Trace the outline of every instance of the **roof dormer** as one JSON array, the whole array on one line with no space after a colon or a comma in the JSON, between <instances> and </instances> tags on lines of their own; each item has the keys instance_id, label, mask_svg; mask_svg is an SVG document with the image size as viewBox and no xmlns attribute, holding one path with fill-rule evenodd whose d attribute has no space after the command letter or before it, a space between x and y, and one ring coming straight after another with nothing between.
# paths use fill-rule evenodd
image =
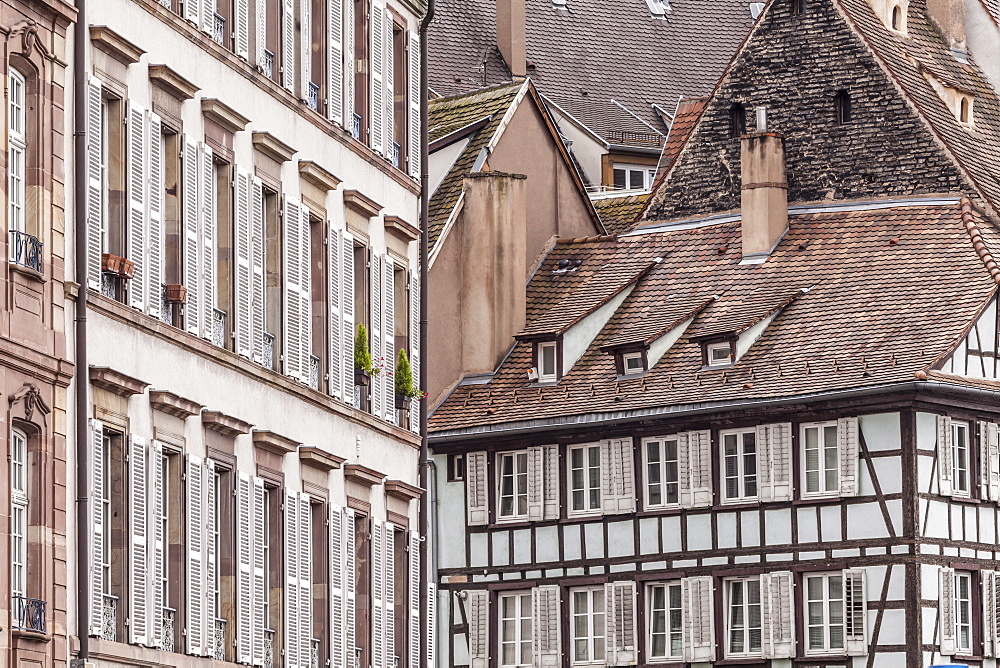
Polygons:
<instances>
[{"instance_id":1,"label":"roof dormer","mask_svg":"<svg viewBox=\"0 0 1000 668\"><path fill-rule=\"evenodd\" d=\"M870 5L877 16L882 21L886 28L895 33L904 36L908 35L908 20L909 0L869 0Z\"/></svg>"},{"instance_id":2,"label":"roof dormer","mask_svg":"<svg viewBox=\"0 0 1000 668\"><path fill-rule=\"evenodd\" d=\"M963 88L956 82L946 77L938 75L922 66L921 71L926 79L951 112L957 122L965 128L970 129L974 128L974 107L975 97L973 93Z\"/></svg>"}]
</instances>

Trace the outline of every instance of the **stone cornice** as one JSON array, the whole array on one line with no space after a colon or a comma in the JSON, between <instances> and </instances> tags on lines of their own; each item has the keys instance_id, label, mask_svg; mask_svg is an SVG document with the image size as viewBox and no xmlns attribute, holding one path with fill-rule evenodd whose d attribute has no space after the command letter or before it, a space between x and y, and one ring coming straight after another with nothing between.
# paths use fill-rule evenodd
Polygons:
<instances>
[{"instance_id":1,"label":"stone cornice","mask_svg":"<svg viewBox=\"0 0 1000 668\"><path fill-rule=\"evenodd\" d=\"M162 412L182 418L186 418L199 414L204 406L167 391L150 390L150 403L152 407Z\"/></svg>"},{"instance_id":2,"label":"stone cornice","mask_svg":"<svg viewBox=\"0 0 1000 668\"><path fill-rule=\"evenodd\" d=\"M92 45L126 66L138 62L141 56L146 52L106 26L90 26L90 36Z\"/></svg>"},{"instance_id":3,"label":"stone cornice","mask_svg":"<svg viewBox=\"0 0 1000 668\"><path fill-rule=\"evenodd\" d=\"M422 489L399 480L388 480L384 483L385 493L388 496L408 503L420 498L423 493Z\"/></svg>"},{"instance_id":4,"label":"stone cornice","mask_svg":"<svg viewBox=\"0 0 1000 668\"><path fill-rule=\"evenodd\" d=\"M149 384L106 367L91 366L88 374L92 385L111 392L118 395L127 397L136 394L143 393Z\"/></svg>"},{"instance_id":5,"label":"stone cornice","mask_svg":"<svg viewBox=\"0 0 1000 668\"><path fill-rule=\"evenodd\" d=\"M250 432L252 428L251 424L233 417L224 414L218 411L204 411L202 414L202 422L204 427L229 437L234 437L240 434L245 434Z\"/></svg>"},{"instance_id":6,"label":"stone cornice","mask_svg":"<svg viewBox=\"0 0 1000 668\"><path fill-rule=\"evenodd\" d=\"M173 97L181 101L192 99L199 89L199 88L181 76L166 65L162 64L149 65L149 79L151 84L156 86L165 91Z\"/></svg>"},{"instance_id":7,"label":"stone cornice","mask_svg":"<svg viewBox=\"0 0 1000 668\"><path fill-rule=\"evenodd\" d=\"M341 180L331 173L312 161L299 161L299 171L301 178L310 183L323 190L329 191L334 190L340 185Z\"/></svg>"},{"instance_id":8,"label":"stone cornice","mask_svg":"<svg viewBox=\"0 0 1000 668\"><path fill-rule=\"evenodd\" d=\"M381 484L386 477L385 475L375 470L359 464L348 464L343 467L345 480L357 483L367 487L371 487L378 484Z\"/></svg>"},{"instance_id":9,"label":"stone cornice","mask_svg":"<svg viewBox=\"0 0 1000 668\"><path fill-rule=\"evenodd\" d=\"M252 133L252 139L255 149L279 162L285 162L291 159L296 151L282 142L268 132L257 131Z\"/></svg>"},{"instance_id":10,"label":"stone cornice","mask_svg":"<svg viewBox=\"0 0 1000 668\"><path fill-rule=\"evenodd\" d=\"M201 103L202 111L205 117L213 121L230 133L235 133L244 130L250 120L215 98L202 98Z\"/></svg>"},{"instance_id":11,"label":"stone cornice","mask_svg":"<svg viewBox=\"0 0 1000 668\"><path fill-rule=\"evenodd\" d=\"M343 194L343 198L345 206L357 212L363 216L369 218L377 216L383 207L357 190L345 190Z\"/></svg>"},{"instance_id":12,"label":"stone cornice","mask_svg":"<svg viewBox=\"0 0 1000 668\"><path fill-rule=\"evenodd\" d=\"M397 216L390 216L388 215L384 217L384 227L387 232L397 237L407 243L418 239L420 235L420 230L414 226Z\"/></svg>"},{"instance_id":13,"label":"stone cornice","mask_svg":"<svg viewBox=\"0 0 1000 668\"><path fill-rule=\"evenodd\" d=\"M254 446L278 455L284 455L296 451L301 444L288 438L267 430L255 430L251 433Z\"/></svg>"},{"instance_id":14,"label":"stone cornice","mask_svg":"<svg viewBox=\"0 0 1000 668\"><path fill-rule=\"evenodd\" d=\"M332 454L314 446L303 446L298 449L300 463L304 466L308 466L324 472L339 468L343 465L344 458Z\"/></svg>"}]
</instances>

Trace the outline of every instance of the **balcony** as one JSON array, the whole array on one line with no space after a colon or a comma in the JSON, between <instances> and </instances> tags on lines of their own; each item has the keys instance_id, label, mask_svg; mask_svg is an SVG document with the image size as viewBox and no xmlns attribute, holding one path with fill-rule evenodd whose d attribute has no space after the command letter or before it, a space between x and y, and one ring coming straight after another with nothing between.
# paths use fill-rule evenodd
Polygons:
<instances>
[{"instance_id":1,"label":"balcony","mask_svg":"<svg viewBox=\"0 0 1000 668\"><path fill-rule=\"evenodd\" d=\"M398 169L400 165L401 146L397 143L394 142L392 146L391 159L391 163L393 167Z\"/></svg>"},{"instance_id":2,"label":"balcony","mask_svg":"<svg viewBox=\"0 0 1000 668\"><path fill-rule=\"evenodd\" d=\"M264 49L262 53L261 62L258 64L261 71L266 77L270 78L273 76L274 58L274 53L266 49Z\"/></svg>"},{"instance_id":3,"label":"balcony","mask_svg":"<svg viewBox=\"0 0 1000 668\"><path fill-rule=\"evenodd\" d=\"M360 115L356 113L354 113L352 118L351 131L353 138L360 141L361 139L361 123L362 119Z\"/></svg>"},{"instance_id":4,"label":"balcony","mask_svg":"<svg viewBox=\"0 0 1000 668\"><path fill-rule=\"evenodd\" d=\"M33 235L15 230L10 230L10 261L15 264L29 269L43 275L43 244Z\"/></svg>"},{"instance_id":5,"label":"balcony","mask_svg":"<svg viewBox=\"0 0 1000 668\"><path fill-rule=\"evenodd\" d=\"M161 649L166 652L175 652L175 624L176 610L171 608L163 608L161 638Z\"/></svg>"},{"instance_id":6,"label":"balcony","mask_svg":"<svg viewBox=\"0 0 1000 668\"><path fill-rule=\"evenodd\" d=\"M226 312L217 309L213 309L212 334L211 340L213 344L220 347L225 347Z\"/></svg>"},{"instance_id":7,"label":"balcony","mask_svg":"<svg viewBox=\"0 0 1000 668\"><path fill-rule=\"evenodd\" d=\"M221 45L224 45L225 39L225 18L217 13L214 14L213 31L212 36L214 41Z\"/></svg>"},{"instance_id":8,"label":"balcony","mask_svg":"<svg viewBox=\"0 0 1000 668\"><path fill-rule=\"evenodd\" d=\"M275 338L273 334L264 332L263 334L261 366L274 371L275 345Z\"/></svg>"},{"instance_id":9,"label":"balcony","mask_svg":"<svg viewBox=\"0 0 1000 668\"><path fill-rule=\"evenodd\" d=\"M226 619L215 618L214 632L211 650L212 650L212 657L216 660L221 661L225 661L225 641Z\"/></svg>"},{"instance_id":10,"label":"balcony","mask_svg":"<svg viewBox=\"0 0 1000 668\"><path fill-rule=\"evenodd\" d=\"M309 81L308 88L307 103L310 109L316 111L318 110L319 94L320 89L319 85Z\"/></svg>"},{"instance_id":11,"label":"balcony","mask_svg":"<svg viewBox=\"0 0 1000 668\"><path fill-rule=\"evenodd\" d=\"M264 643L262 664L263 668L273 668L274 664L274 649L275 631L270 629L264 629Z\"/></svg>"},{"instance_id":12,"label":"balcony","mask_svg":"<svg viewBox=\"0 0 1000 668\"><path fill-rule=\"evenodd\" d=\"M13 626L17 629L35 632L42 634L46 634L46 602L42 600L15 595L12 599L13 607Z\"/></svg>"},{"instance_id":13,"label":"balcony","mask_svg":"<svg viewBox=\"0 0 1000 668\"><path fill-rule=\"evenodd\" d=\"M108 594L103 594L102 619L101 633L100 636L102 640L117 641L117 605L118 597Z\"/></svg>"},{"instance_id":14,"label":"balcony","mask_svg":"<svg viewBox=\"0 0 1000 668\"><path fill-rule=\"evenodd\" d=\"M314 390L319 390L320 374L320 358L314 355L310 355L310 366L309 387Z\"/></svg>"}]
</instances>

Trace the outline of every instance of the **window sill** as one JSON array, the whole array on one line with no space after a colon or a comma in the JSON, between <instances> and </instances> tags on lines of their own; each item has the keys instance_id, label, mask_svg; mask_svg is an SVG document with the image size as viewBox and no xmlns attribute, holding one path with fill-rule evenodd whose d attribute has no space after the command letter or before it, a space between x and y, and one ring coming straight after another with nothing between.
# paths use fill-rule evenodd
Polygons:
<instances>
[{"instance_id":1,"label":"window sill","mask_svg":"<svg viewBox=\"0 0 1000 668\"><path fill-rule=\"evenodd\" d=\"M736 500L728 502L724 502L711 506L712 510L741 510L758 508L763 504L758 500Z\"/></svg>"},{"instance_id":2,"label":"window sill","mask_svg":"<svg viewBox=\"0 0 1000 668\"><path fill-rule=\"evenodd\" d=\"M44 274L36 270L13 261L9 259L8 263L11 270L44 284L45 280Z\"/></svg>"},{"instance_id":3,"label":"window sill","mask_svg":"<svg viewBox=\"0 0 1000 668\"><path fill-rule=\"evenodd\" d=\"M31 641L43 643L49 643L52 639L52 635L49 633L43 633L27 629L11 628L10 630L12 637L18 638Z\"/></svg>"},{"instance_id":4,"label":"window sill","mask_svg":"<svg viewBox=\"0 0 1000 668\"><path fill-rule=\"evenodd\" d=\"M974 505L979 505L982 500L966 496L961 496L953 495L948 498L954 501L960 503Z\"/></svg>"},{"instance_id":5,"label":"window sill","mask_svg":"<svg viewBox=\"0 0 1000 668\"><path fill-rule=\"evenodd\" d=\"M729 665L746 665L767 666L766 661L761 657L740 657L738 658L727 658L715 662L714 666Z\"/></svg>"},{"instance_id":6,"label":"window sill","mask_svg":"<svg viewBox=\"0 0 1000 668\"><path fill-rule=\"evenodd\" d=\"M811 497L801 497L792 501L792 506L817 505L832 505L840 503L843 499L838 495L836 496L829 496L827 495Z\"/></svg>"}]
</instances>

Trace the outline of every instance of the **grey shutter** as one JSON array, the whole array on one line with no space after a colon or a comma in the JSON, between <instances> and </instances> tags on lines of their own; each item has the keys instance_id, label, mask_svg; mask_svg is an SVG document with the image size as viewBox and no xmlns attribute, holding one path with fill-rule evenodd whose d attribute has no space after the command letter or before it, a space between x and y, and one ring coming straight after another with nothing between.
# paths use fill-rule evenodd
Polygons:
<instances>
[{"instance_id":1,"label":"grey shutter","mask_svg":"<svg viewBox=\"0 0 1000 668\"><path fill-rule=\"evenodd\" d=\"M127 138L127 179L128 201L128 257L134 264L133 275L129 282L129 301L132 307L141 310L145 310L146 275L145 266L146 232L146 160L145 144L146 138L145 128L146 114L142 107L130 101L128 105Z\"/></svg>"},{"instance_id":2,"label":"grey shutter","mask_svg":"<svg viewBox=\"0 0 1000 668\"><path fill-rule=\"evenodd\" d=\"M353 668L353 659L348 663L344 618L345 614L344 599L345 576L344 571L344 515L341 507L333 504L328 504L328 525L330 577L330 588L329 592L330 612L329 636L330 648L330 668Z\"/></svg>"},{"instance_id":3,"label":"grey shutter","mask_svg":"<svg viewBox=\"0 0 1000 668\"><path fill-rule=\"evenodd\" d=\"M420 178L421 174L420 157L421 142L420 129L420 56L419 33L410 31L407 58L408 68L408 99L409 103L408 118L408 156L410 177Z\"/></svg>"},{"instance_id":4,"label":"grey shutter","mask_svg":"<svg viewBox=\"0 0 1000 668\"><path fill-rule=\"evenodd\" d=\"M543 510L544 504L543 491L545 482L544 459L544 449L540 446L528 447L527 456L527 515L529 521L539 521L543 519Z\"/></svg>"},{"instance_id":5,"label":"grey shutter","mask_svg":"<svg viewBox=\"0 0 1000 668\"><path fill-rule=\"evenodd\" d=\"M186 302L184 308L185 330L199 337L201 332L202 300L200 257L201 244L199 219L200 215L199 194L199 153L197 143L187 140L185 143L183 161L183 214L184 236L183 281L186 288Z\"/></svg>"},{"instance_id":6,"label":"grey shutter","mask_svg":"<svg viewBox=\"0 0 1000 668\"><path fill-rule=\"evenodd\" d=\"M300 5L299 27L300 53L300 87L299 98L308 102L309 92L309 85L312 81L312 25L311 6L312 0L301 0Z\"/></svg>"},{"instance_id":7,"label":"grey shutter","mask_svg":"<svg viewBox=\"0 0 1000 668\"><path fill-rule=\"evenodd\" d=\"M868 654L867 627L867 603L866 572L864 568L843 570L845 609L845 648L847 656L863 656Z\"/></svg>"},{"instance_id":8,"label":"grey shutter","mask_svg":"<svg viewBox=\"0 0 1000 668\"><path fill-rule=\"evenodd\" d=\"M147 112L148 121L146 153L148 157L147 225L146 254L147 291L146 304L148 313L159 320L162 310L163 272L162 268L163 224L163 162L162 125L160 117L152 112Z\"/></svg>"},{"instance_id":9,"label":"grey shutter","mask_svg":"<svg viewBox=\"0 0 1000 668\"><path fill-rule=\"evenodd\" d=\"M284 328L283 367L285 375L301 380L303 373L302 367L301 296L302 283L300 253L302 247L301 240L300 203L296 200L287 197L284 203L282 227L284 233L283 244L284 304Z\"/></svg>"},{"instance_id":10,"label":"grey shutter","mask_svg":"<svg viewBox=\"0 0 1000 668\"><path fill-rule=\"evenodd\" d=\"M295 66L294 13L294 0L281 0L282 13L281 18L281 55L282 85L288 90L294 92L295 80Z\"/></svg>"},{"instance_id":11,"label":"grey shutter","mask_svg":"<svg viewBox=\"0 0 1000 668\"><path fill-rule=\"evenodd\" d=\"M344 104L343 108L344 128L353 135L354 116L355 112L354 83L356 65L354 38L354 1L342 1L343 17L342 21L344 50L343 95Z\"/></svg>"},{"instance_id":12,"label":"grey shutter","mask_svg":"<svg viewBox=\"0 0 1000 668\"><path fill-rule=\"evenodd\" d=\"M87 145L86 170L87 182L86 204L87 208L87 278L88 288L100 291L102 279L101 273L103 244L104 189L103 182L104 159L103 154L102 90L100 80L90 76L86 91L87 117L86 121Z\"/></svg>"},{"instance_id":13,"label":"grey shutter","mask_svg":"<svg viewBox=\"0 0 1000 668\"><path fill-rule=\"evenodd\" d=\"M395 424L395 384L394 380L395 366L395 325L394 264L392 259L388 256L383 256L382 316L383 352L384 363L383 370L384 414L387 421Z\"/></svg>"},{"instance_id":14,"label":"grey shutter","mask_svg":"<svg viewBox=\"0 0 1000 668\"><path fill-rule=\"evenodd\" d=\"M385 127L384 122L384 95L385 91L384 76L384 39L385 5L384 0L373 0L370 9L370 45L369 50L370 92L369 146L377 153L386 153L384 142Z\"/></svg>"},{"instance_id":15,"label":"grey shutter","mask_svg":"<svg viewBox=\"0 0 1000 668\"><path fill-rule=\"evenodd\" d=\"M212 149L207 145L202 143L199 147L200 153L199 171L200 199L200 212L199 219L201 231L201 298L202 308L201 337L209 340L213 339L215 300L215 185L216 187Z\"/></svg>"},{"instance_id":16,"label":"grey shutter","mask_svg":"<svg viewBox=\"0 0 1000 668\"><path fill-rule=\"evenodd\" d=\"M250 19L249 16L250 0L235 0L235 18L234 27L236 52L239 57L249 62Z\"/></svg>"},{"instance_id":17,"label":"grey shutter","mask_svg":"<svg viewBox=\"0 0 1000 668\"><path fill-rule=\"evenodd\" d=\"M940 640L940 653L944 656L952 656L957 652L955 594L955 574L953 569L942 567L939 572L939 602L940 612L939 616L940 622L939 634Z\"/></svg>"},{"instance_id":18,"label":"grey shutter","mask_svg":"<svg viewBox=\"0 0 1000 668\"><path fill-rule=\"evenodd\" d=\"M344 623L345 632L344 634L346 665L351 668L355 665L356 650L355 631L356 603L356 572L355 517L353 509L345 508L343 529L344 543L344 606L345 610Z\"/></svg>"},{"instance_id":19,"label":"grey shutter","mask_svg":"<svg viewBox=\"0 0 1000 668\"><path fill-rule=\"evenodd\" d=\"M327 110L329 120L342 126L346 126L344 115L344 54L343 35L344 31L343 16L343 6L344 0L327 0Z\"/></svg>"},{"instance_id":20,"label":"grey shutter","mask_svg":"<svg viewBox=\"0 0 1000 668\"><path fill-rule=\"evenodd\" d=\"M263 665L264 651L264 631L267 621L264 616L265 608L265 601L270 594L265 589L265 570L268 566L264 561L264 541L271 538L265 536L265 495L263 479L252 477L253 489L252 515L253 519L252 542L252 649L253 661L254 665Z\"/></svg>"},{"instance_id":21,"label":"grey shutter","mask_svg":"<svg viewBox=\"0 0 1000 668\"><path fill-rule=\"evenodd\" d=\"M981 570L981 593L983 628L983 656L990 658L995 657L998 645L997 590L997 572L992 570Z\"/></svg>"},{"instance_id":22,"label":"grey shutter","mask_svg":"<svg viewBox=\"0 0 1000 668\"><path fill-rule=\"evenodd\" d=\"M606 440L601 443L601 499L603 514L613 514L634 512L635 506L634 471L632 438Z\"/></svg>"},{"instance_id":23,"label":"grey shutter","mask_svg":"<svg viewBox=\"0 0 1000 668\"><path fill-rule=\"evenodd\" d=\"M383 620L384 636L383 665L387 668L396 668L395 663L395 556L394 547L395 529L392 523L386 522L384 526L383 559L383 595L384 611Z\"/></svg>"},{"instance_id":24,"label":"grey shutter","mask_svg":"<svg viewBox=\"0 0 1000 668\"><path fill-rule=\"evenodd\" d=\"M560 587L556 585L545 585L532 588L532 668L557 668L560 664Z\"/></svg>"},{"instance_id":25,"label":"grey shutter","mask_svg":"<svg viewBox=\"0 0 1000 668\"><path fill-rule=\"evenodd\" d=\"M255 63L259 71L264 72L267 55L266 42L267 27L266 12L267 0L256 0L255 9L256 57ZM272 63L272 67L276 65Z\"/></svg>"},{"instance_id":26,"label":"grey shutter","mask_svg":"<svg viewBox=\"0 0 1000 668\"><path fill-rule=\"evenodd\" d=\"M466 461L466 486L467 508L467 520L469 525L486 525L489 521L488 503L487 456L486 452L470 452L465 455Z\"/></svg>"},{"instance_id":27,"label":"grey shutter","mask_svg":"<svg viewBox=\"0 0 1000 668\"><path fill-rule=\"evenodd\" d=\"M382 319L382 293L381 289L382 279L380 256L370 249L369 258L369 298L370 302L369 317L369 339L371 356L374 366L383 370L371 378L370 390L371 394L371 413L382 418L383 412L384 395L383 386L386 380L385 368L383 356Z\"/></svg>"},{"instance_id":28,"label":"grey shutter","mask_svg":"<svg viewBox=\"0 0 1000 668\"><path fill-rule=\"evenodd\" d=\"M681 580L682 587L684 660L688 662L710 662L715 660L714 628L713 624L714 590L713 580L711 576L686 577Z\"/></svg>"},{"instance_id":29,"label":"grey shutter","mask_svg":"<svg viewBox=\"0 0 1000 668\"><path fill-rule=\"evenodd\" d=\"M371 519L371 603L372 643L371 664L372 668L385 668L383 661L383 647L385 640L384 596L384 527L382 522Z\"/></svg>"},{"instance_id":30,"label":"grey shutter","mask_svg":"<svg viewBox=\"0 0 1000 668\"><path fill-rule=\"evenodd\" d=\"M328 221L327 226L327 293L329 318L328 327L328 386L330 395L342 400L345 391L343 365L345 361L343 354L342 345L346 345L343 339L344 329L341 308L342 294L341 287L342 273L340 257L343 245L338 232Z\"/></svg>"},{"instance_id":31,"label":"grey shutter","mask_svg":"<svg viewBox=\"0 0 1000 668\"><path fill-rule=\"evenodd\" d=\"M543 520L558 520L560 515L559 490L559 447L555 445L543 446L543 468L542 473L543 495Z\"/></svg>"},{"instance_id":32,"label":"grey shutter","mask_svg":"<svg viewBox=\"0 0 1000 668\"><path fill-rule=\"evenodd\" d=\"M355 405L354 364L353 356L355 335L354 258L354 242L353 237L348 231L343 231L340 236L342 245L341 264L341 298L343 326L342 348L343 360L343 400L350 405Z\"/></svg>"},{"instance_id":33,"label":"grey shutter","mask_svg":"<svg viewBox=\"0 0 1000 668\"><path fill-rule=\"evenodd\" d=\"M691 503L692 507L704 507L711 506L712 500L711 432L706 430L688 432L688 462L690 469Z\"/></svg>"},{"instance_id":34,"label":"grey shutter","mask_svg":"<svg viewBox=\"0 0 1000 668\"><path fill-rule=\"evenodd\" d=\"M409 349L411 366L415 386L422 390L419 386L420 378L420 288L418 272L411 272L409 295L410 302L409 335ZM420 433L420 414L419 401L414 401L411 405L409 418L410 422L410 429L415 432ZM424 400L421 396L420 400Z\"/></svg>"},{"instance_id":35,"label":"grey shutter","mask_svg":"<svg viewBox=\"0 0 1000 668\"><path fill-rule=\"evenodd\" d=\"M859 492L858 468L859 456L858 434L859 426L857 417L839 418L837 431L839 444L839 451L841 459L840 466L840 496L856 496Z\"/></svg>"},{"instance_id":36,"label":"grey shutter","mask_svg":"<svg viewBox=\"0 0 1000 668\"><path fill-rule=\"evenodd\" d=\"M251 264L252 285L251 290L251 346L254 361L260 364L264 364L264 342L263 337L265 325L265 292L263 239L265 235L263 213L263 189L261 180L254 176L251 181L250 202L249 210L250 216Z\"/></svg>"},{"instance_id":37,"label":"grey shutter","mask_svg":"<svg viewBox=\"0 0 1000 668\"><path fill-rule=\"evenodd\" d=\"M488 668L489 664L490 630L489 611L489 592L485 590L471 590L466 592L466 601L468 620L468 639L471 668Z\"/></svg>"},{"instance_id":38,"label":"grey shutter","mask_svg":"<svg viewBox=\"0 0 1000 668\"><path fill-rule=\"evenodd\" d=\"M410 531L408 537L408 562L407 605L408 615L407 620L408 664L407 668L420 668L420 650L421 646L420 637L420 584L421 566L420 551L421 537L416 531Z\"/></svg>"},{"instance_id":39,"label":"grey shutter","mask_svg":"<svg viewBox=\"0 0 1000 668\"><path fill-rule=\"evenodd\" d=\"M204 648L204 656L213 656L215 647L215 621L221 612L216 609L215 591L219 587L217 567L219 556L216 552L215 532L217 527L217 516L216 479L215 462L207 458L204 463L204 495L205 499L204 512L205 521L203 526L206 581L206 594L203 607L205 635Z\"/></svg>"},{"instance_id":40,"label":"grey shutter","mask_svg":"<svg viewBox=\"0 0 1000 668\"><path fill-rule=\"evenodd\" d=\"M299 564L300 550L298 525L299 521L299 506L297 493L286 489L284 501L284 561L285 583L284 601L285 645L285 657L288 668L302 668L300 658L301 642L299 607L301 603L299 582L300 570Z\"/></svg>"},{"instance_id":41,"label":"grey shutter","mask_svg":"<svg viewBox=\"0 0 1000 668\"><path fill-rule=\"evenodd\" d=\"M235 312L233 320L236 342L236 352L248 358L252 358L253 330L253 316L252 312L254 271L252 266L251 215L251 202L252 182L249 174L237 167L235 189L235 236L234 240L235 270Z\"/></svg>"},{"instance_id":42,"label":"grey shutter","mask_svg":"<svg viewBox=\"0 0 1000 668\"><path fill-rule=\"evenodd\" d=\"M149 548L150 607L149 622L149 645L153 647L161 647L163 642L163 609L165 605L165 591L166 553L168 537L164 535L161 519L165 512L165 488L167 481L164 480L161 462L163 454L162 443L154 440L150 446L148 471L149 487L149 533L150 537Z\"/></svg>"},{"instance_id":43,"label":"grey shutter","mask_svg":"<svg viewBox=\"0 0 1000 668\"><path fill-rule=\"evenodd\" d=\"M149 516L148 457L145 439L141 436L131 435L129 439L128 475L129 481L129 528L130 542L128 554L129 558L128 597L128 617L129 643L134 644L149 645L149 605L150 593L149 570Z\"/></svg>"},{"instance_id":44,"label":"grey shutter","mask_svg":"<svg viewBox=\"0 0 1000 668\"><path fill-rule=\"evenodd\" d=\"M188 601L186 626L187 632L187 653L195 656L205 654L205 640L207 633L204 616L204 600L208 593L205 589L206 577L205 569L204 494L204 470L201 457L192 455L187 455L186 486L187 515L186 528L187 557L186 572L186 600Z\"/></svg>"},{"instance_id":45,"label":"grey shutter","mask_svg":"<svg viewBox=\"0 0 1000 668\"><path fill-rule=\"evenodd\" d=\"M242 472L237 473L236 521L237 587L236 634L237 662L247 664L251 663L253 658L254 634L253 567L254 495L253 481L250 476Z\"/></svg>"},{"instance_id":46,"label":"grey shutter","mask_svg":"<svg viewBox=\"0 0 1000 668\"><path fill-rule=\"evenodd\" d=\"M938 415L936 420L937 436L937 461L939 493L944 496L951 496L953 492L952 469L952 438L951 419L946 416Z\"/></svg>"},{"instance_id":47,"label":"grey shutter","mask_svg":"<svg viewBox=\"0 0 1000 668\"><path fill-rule=\"evenodd\" d=\"M384 30L383 51L384 109L384 117L383 121L385 134L384 145L384 152L387 159L392 160L394 149L394 60L393 23L392 15L386 10L383 15ZM405 166L400 164L399 169L405 169Z\"/></svg>"},{"instance_id":48,"label":"grey shutter","mask_svg":"<svg viewBox=\"0 0 1000 668\"><path fill-rule=\"evenodd\" d=\"M636 583L631 581L605 583L605 598L606 612L605 617L606 657L607 665L614 666L636 665L638 656L636 634L637 617L636 598Z\"/></svg>"},{"instance_id":49,"label":"grey shutter","mask_svg":"<svg viewBox=\"0 0 1000 668\"><path fill-rule=\"evenodd\" d=\"M763 601L763 624L764 656L771 659L794 658L795 652L793 597L793 580L791 571L780 571L761 575L761 593Z\"/></svg>"}]
</instances>

